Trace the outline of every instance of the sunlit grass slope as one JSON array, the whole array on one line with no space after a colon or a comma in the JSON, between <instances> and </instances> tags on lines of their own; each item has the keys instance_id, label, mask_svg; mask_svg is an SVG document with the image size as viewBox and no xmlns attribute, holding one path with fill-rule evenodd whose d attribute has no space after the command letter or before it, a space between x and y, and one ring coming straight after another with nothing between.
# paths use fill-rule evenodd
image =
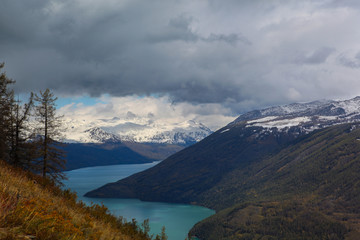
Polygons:
<instances>
[{"instance_id":1,"label":"sunlit grass slope","mask_svg":"<svg viewBox=\"0 0 360 240\"><path fill-rule=\"evenodd\" d=\"M146 226L144 229L140 228L134 220L131 222L126 222L109 214L107 208L103 206L95 205L89 207L82 203L76 201L76 195L68 191L64 191L52 184L44 182L41 178L12 167L0 160L0 239L104 239L120 239L124 240L137 239L151 239L148 235Z\"/></svg>"}]
</instances>

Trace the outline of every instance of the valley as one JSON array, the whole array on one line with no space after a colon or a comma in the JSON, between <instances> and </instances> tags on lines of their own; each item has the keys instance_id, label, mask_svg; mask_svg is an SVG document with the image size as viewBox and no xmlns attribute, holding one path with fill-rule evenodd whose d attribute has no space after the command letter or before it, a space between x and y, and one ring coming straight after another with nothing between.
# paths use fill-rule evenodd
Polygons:
<instances>
[{"instance_id":1,"label":"valley","mask_svg":"<svg viewBox=\"0 0 360 240\"><path fill-rule=\"evenodd\" d=\"M175 204L160 202L146 202L135 199L110 199L112 198L101 199L89 198L82 196L88 191L104 184L108 182L112 182L149 168L157 164L157 162L145 164L126 164L86 168L78 169L66 172L68 180L64 181L65 188L69 188L77 193L80 200L89 205L92 203L103 204L108 208L110 212L116 216L120 216L128 221L134 218L140 223L149 218L150 234L156 234L160 233L163 226L165 226L166 232L168 239L177 240L184 240L187 236L187 234L194 224L207 217L215 213L215 211L202 207L184 204Z\"/></svg>"},{"instance_id":2,"label":"valley","mask_svg":"<svg viewBox=\"0 0 360 240\"><path fill-rule=\"evenodd\" d=\"M80 239L103 240L350 240L360 240L360 27L360 5L358 1L321 0L283 1L229 1L213 0L191 1L137 1L115 0L93 1L76 0L26 1L2 0L0 10L0 239L76 240Z\"/></svg>"},{"instance_id":3,"label":"valley","mask_svg":"<svg viewBox=\"0 0 360 240\"><path fill-rule=\"evenodd\" d=\"M243 237L238 239L254 238L259 234L286 239L291 237L321 239L324 235L304 235L288 223L295 221L309 229L319 226L325 227L319 232L336 236L335 239L348 238L357 234L358 206L355 202L360 193L357 190L357 170L359 166L360 127L357 121L360 115L358 97L344 102L318 102L303 104L296 104L256 111L241 115L238 119L199 142L171 156L154 167L114 183L107 184L100 188L85 194L89 197L114 198L137 198L147 201L160 201L201 205L217 210L217 214L195 226L190 233L204 239L232 239L235 235ZM278 235L278 231L264 231L263 221L284 221L284 235ZM318 215L312 223L301 220L301 216ZM291 212L291 206L299 206L299 215ZM266 209L273 209L276 214L265 215ZM284 214L292 214L287 221ZM225 219L239 219L233 223ZM245 223L253 230L246 230ZM250 217L251 223L244 221ZM340 229L335 233L330 229ZM287 113L280 112L287 108Z\"/></svg>"}]
</instances>

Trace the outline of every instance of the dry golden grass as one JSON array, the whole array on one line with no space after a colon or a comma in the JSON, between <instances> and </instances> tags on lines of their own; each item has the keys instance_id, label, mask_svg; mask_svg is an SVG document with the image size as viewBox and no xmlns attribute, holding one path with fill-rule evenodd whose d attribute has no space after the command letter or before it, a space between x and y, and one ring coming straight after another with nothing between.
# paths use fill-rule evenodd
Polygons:
<instances>
[{"instance_id":1,"label":"dry golden grass","mask_svg":"<svg viewBox=\"0 0 360 240\"><path fill-rule=\"evenodd\" d=\"M71 239L75 240L80 239L117 239L121 240L140 239L151 239L146 232L139 228L135 221L129 223L121 220L109 214L107 208L103 206L95 205L88 207L82 203L76 201L76 195L68 191L64 191L53 184L43 181L41 178L12 167L0 160L0 239Z\"/></svg>"}]
</instances>

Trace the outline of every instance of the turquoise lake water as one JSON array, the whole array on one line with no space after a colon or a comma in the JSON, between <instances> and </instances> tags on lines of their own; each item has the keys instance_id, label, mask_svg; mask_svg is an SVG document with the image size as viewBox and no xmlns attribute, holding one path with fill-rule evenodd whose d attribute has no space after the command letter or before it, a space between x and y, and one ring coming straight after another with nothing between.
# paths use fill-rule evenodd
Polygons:
<instances>
[{"instance_id":1,"label":"turquoise lake water","mask_svg":"<svg viewBox=\"0 0 360 240\"><path fill-rule=\"evenodd\" d=\"M84 168L74 170L66 172L68 180L64 181L65 187L77 192L79 199L88 204L92 203L103 203L115 215L124 217L129 221L134 218L140 223L147 219L149 219L152 234L157 234L161 232L162 226L165 226L167 235L169 240L184 240L192 226L203 219L212 215L215 211L203 207L181 204L174 204L154 202L144 202L137 199L108 199L90 198L82 197L85 193L110 182L114 182L131 175L156 165L156 162L147 164L131 164L104 166Z\"/></svg>"}]
</instances>

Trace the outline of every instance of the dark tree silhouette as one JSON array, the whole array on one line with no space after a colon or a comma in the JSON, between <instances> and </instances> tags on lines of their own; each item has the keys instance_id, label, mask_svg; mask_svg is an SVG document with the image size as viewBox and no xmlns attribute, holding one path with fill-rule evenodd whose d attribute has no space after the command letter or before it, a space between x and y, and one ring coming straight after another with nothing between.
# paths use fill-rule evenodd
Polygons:
<instances>
[{"instance_id":1,"label":"dark tree silhouette","mask_svg":"<svg viewBox=\"0 0 360 240\"><path fill-rule=\"evenodd\" d=\"M35 94L35 101L38 103L35 107L35 114L38 125L37 128L37 136L36 140L38 148L39 156L38 160L42 169L38 169L42 174L43 177L47 177L54 181L59 182L64 179L64 175L61 171L65 166L66 161L64 152L61 148L61 144L59 141L61 137L62 116L57 116L56 113L55 102L57 99L49 89L46 89L43 93L41 90L39 95Z\"/></svg>"},{"instance_id":2,"label":"dark tree silhouette","mask_svg":"<svg viewBox=\"0 0 360 240\"><path fill-rule=\"evenodd\" d=\"M10 161L13 165L18 166L25 168L31 168L29 158L32 154L30 151L31 142L28 141L30 136L29 121L32 105L33 107L33 93L31 93L29 99L28 103L22 105L20 101L21 100L13 101L11 105L11 132L10 139L11 137L10 154Z\"/></svg>"},{"instance_id":3,"label":"dark tree silhouette","mask_svg":"<svg viewBox=\"0 0 360 240\"><path fill-rule=\"evenodd\" d=\"M4 63L0 63L0 159L8 161L10 160L10 154L9 156L10 149L11 123L11 107L14 98L14 94L13 90L9 89L9 85L10 85L16 82L10 79L6 75L2 70L4 66Z\"/></svg>"}]
</instances>

